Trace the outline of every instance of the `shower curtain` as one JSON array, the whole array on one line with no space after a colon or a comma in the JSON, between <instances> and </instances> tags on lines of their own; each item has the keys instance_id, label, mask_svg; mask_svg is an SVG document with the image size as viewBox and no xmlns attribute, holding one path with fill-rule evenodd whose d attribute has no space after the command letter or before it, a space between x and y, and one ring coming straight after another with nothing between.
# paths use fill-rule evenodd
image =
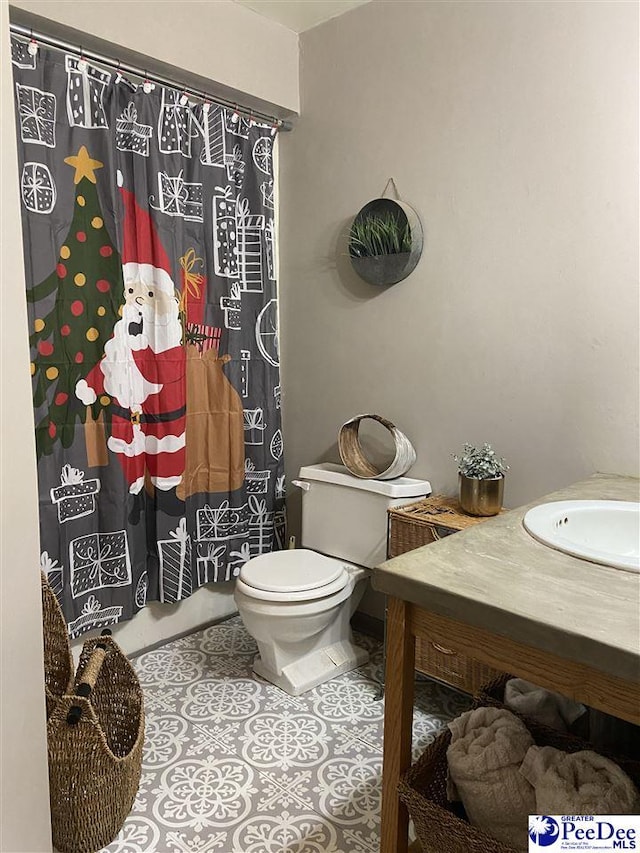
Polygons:
<instances>
[{"instance_id":1,"label":"shower curtain","mask_svg":"<svg viewBox=\"0 0 640 853\"><path fill-rule=\"evenodd\" d=\"M275 251L273 159L275 129L214 103L193 103L181 91L147 83L138 85L83 58L12 38L21 201L32 361L31 365L39 484L41 564L62 606L71 637L130 618L150 600L177 603L203 584L233 579L248 558L282 546L284 539L284 484L280 400Z\"/></svg>"}]
</instances>

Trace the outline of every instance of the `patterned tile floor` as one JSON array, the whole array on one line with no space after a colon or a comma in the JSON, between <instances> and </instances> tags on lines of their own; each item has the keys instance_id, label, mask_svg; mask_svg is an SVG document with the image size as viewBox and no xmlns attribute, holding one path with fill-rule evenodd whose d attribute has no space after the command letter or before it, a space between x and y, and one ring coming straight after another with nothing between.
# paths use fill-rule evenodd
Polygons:
<instances>
[{"instance_id":1,"label":"patterned tile floor","mask_svg":"<svg viewBox=\"0 0 640 853\"><path fill-rule=\"evenodd\" d=\"M132 811L118 837L101 853L379 853L383 717L384 703L375 699L382 670L382 648L380 642L358 634L357 641L370 650L370 663L294 698L252 674L251 663L257 649L238 616L139 656L134 663L145 694L146 740L140 789ZM413 749L416 756L446 722L470 706L466 697L427 680L417 683L413 731Z\"/></svg>"}]
</instances>

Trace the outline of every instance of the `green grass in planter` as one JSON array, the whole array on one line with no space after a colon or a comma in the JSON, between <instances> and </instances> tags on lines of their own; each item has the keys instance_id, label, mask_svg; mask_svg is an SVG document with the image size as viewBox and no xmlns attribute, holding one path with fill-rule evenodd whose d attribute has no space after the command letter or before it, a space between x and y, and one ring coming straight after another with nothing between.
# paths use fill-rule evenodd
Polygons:
<instances>
[{"instance_id":1,"label":"green grass in planter","mask_svg":"<svg viewBox=\"0 0 640 853\"><path fill-rule=\"evenodd\" d=\"M408 224L402 224L398 216L390 212L378 214L372 214L360 219L355 219L350 230L349 249L350 257L367 257L396 254L410 252L412 247L411 230Z\"/></svg>"}]
</instances>

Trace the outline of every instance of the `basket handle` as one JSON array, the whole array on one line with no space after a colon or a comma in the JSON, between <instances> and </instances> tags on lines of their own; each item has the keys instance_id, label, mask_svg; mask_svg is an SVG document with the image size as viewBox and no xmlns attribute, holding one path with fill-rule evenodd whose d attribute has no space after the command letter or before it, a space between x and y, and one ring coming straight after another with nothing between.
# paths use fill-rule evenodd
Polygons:
<instances>
[{"instance_id":1,"label":"basket handle","mask_svg":"<svg viewBox=\"0 0 640 853\"><path fill-rule=\"evenodd\" d=\"M75 690L75 695L85 698L89 698L99 675L101 667L107 654L107 645L104 643L98 643L91 655L84 669L81 680ZM76 725L79 721L82 715L82 707L78 705L72 705L69 709L66 722L70 725ZM112 632L108 629L104 629L101 633L101 636L109 636Z\"/></svg>"}]
</instances>

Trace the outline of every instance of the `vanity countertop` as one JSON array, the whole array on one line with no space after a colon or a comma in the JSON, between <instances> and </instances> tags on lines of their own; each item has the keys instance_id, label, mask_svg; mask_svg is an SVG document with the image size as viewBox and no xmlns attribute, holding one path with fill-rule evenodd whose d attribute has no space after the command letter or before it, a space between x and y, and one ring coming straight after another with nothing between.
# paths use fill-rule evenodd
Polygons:
<instances>
[{"instance_id":1,"label":"vanity countertop","mask_svg":"<svg viewBox=\"0 0 640 853\"><path fill-rule=\"evenodd\" d=\"M639 479L611 474L596 474L591 477L518 508L503 513L475 526L387 561L375 569L372 580L373 587L381 592L467 624L486 629L525 644L595 668L620 678L636 681L640 675L640 574L607 567L576 558L541 544L527 533L521 520L531 507L551 501L572 500L639 500L640 483Z\"/></svg>"}]
</instances>

